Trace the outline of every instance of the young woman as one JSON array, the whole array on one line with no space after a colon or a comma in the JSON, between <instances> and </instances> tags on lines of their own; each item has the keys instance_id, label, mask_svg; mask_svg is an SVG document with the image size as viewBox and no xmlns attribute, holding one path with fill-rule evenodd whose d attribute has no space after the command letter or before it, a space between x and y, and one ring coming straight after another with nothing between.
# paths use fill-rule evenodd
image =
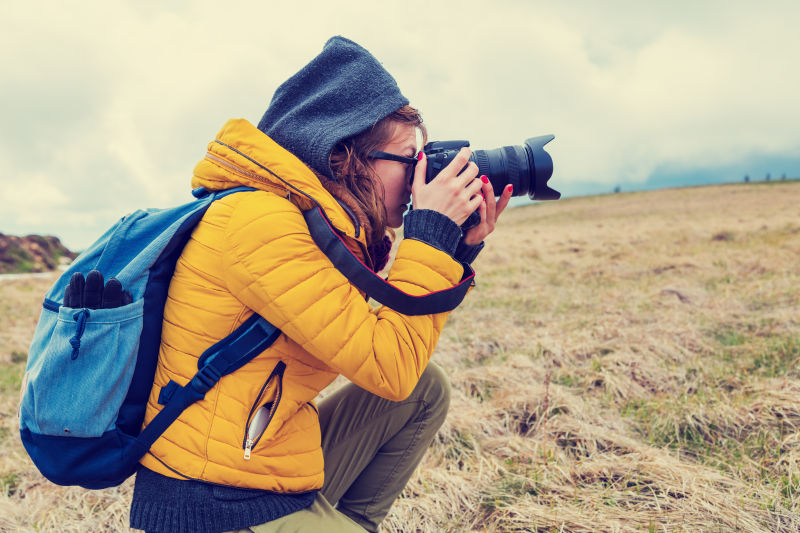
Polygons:
<instances>
[{"instance_id":1,"label":"young woman","mask_svg":"<svg viewBox=\"0 0 800 533\"><path fill-rule=\"evenodd\" d=\"M199 354L257 312L284 333L263 354L219 382L203 399L186 410L149 450L137 475L131 511L131 527L157 532L274 531L375 531L399 495L447 414L449 385L443 372L429 361L448 313L408 317L387 307L373 308L313 243L302 212L319 205L350 249L377 273L387 262L393 229L404 225L404 236L386 280L410 295L448 289L459 282L465 264L473 260L512 194L504 190L497 204L489 180L479 178L465 148L432 182L425 184L425 157L417 152L417 131L424 133L421 118L398 89L395 81L365 48L338 36L328 41L320 54L278 89L257 128L243 119L226 122L193 173L192 186L220 190L246 185L258 191L235 193L215 202L195 230L178 263L169 289L158 366L144 425L160 411L159 393L172 380L183 386L196 371ZM315 406L313 399L341 373L352 382ZM462 236L460 224L478 208L483 222Z\"/></svg>"}]
</instances>

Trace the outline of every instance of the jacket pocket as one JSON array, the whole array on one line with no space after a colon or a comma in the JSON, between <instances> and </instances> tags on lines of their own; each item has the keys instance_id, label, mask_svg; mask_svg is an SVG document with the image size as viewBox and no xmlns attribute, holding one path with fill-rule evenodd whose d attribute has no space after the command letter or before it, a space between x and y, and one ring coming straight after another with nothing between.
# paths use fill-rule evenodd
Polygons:
<instances>
[{"instance_id":1,"label":"jacket pocket","mask_svg":"<svg viewBox=\"0 0 800 533\"><path fill-rule=\"evenodd\" d=\"M282 384L283 376L286 366L285 362L279 361L265 382L250 410L245 428L243 443L244 459L250 460L252 449L261 439L277 411L282 395ZM262 403L264 399L270 397L273 390L275 392L273 401Z\"/></svg>"}]
</instances>

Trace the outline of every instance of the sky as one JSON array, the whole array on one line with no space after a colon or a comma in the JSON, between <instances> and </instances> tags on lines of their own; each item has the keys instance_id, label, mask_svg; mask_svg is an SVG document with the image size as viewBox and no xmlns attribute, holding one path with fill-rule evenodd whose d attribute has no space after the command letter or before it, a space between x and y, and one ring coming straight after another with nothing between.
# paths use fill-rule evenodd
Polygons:
<instances>
[{"instance_id":1,"label":"sky","mask_svg":"<svg viewBox=\"0 0 800 533\"><path fill-rule=\"evenodd\" d=\"M557 138L546 146L555 163L550 185L568 196L630 190L752 179L800 177L800 2L792 1L515 1L404 2L298 1L291 3L219 1L63 1L41 2L0 2L0 232L18 235L33 233L56 235L71 249L83 249L121 216L141 207L164 207L189 201L191 171L227 118L245 118L257 124L277 86L317 54L328 37L342 34L369 49L396 78L402 91L422 113L432 139L466 139L478 150L522 143L526 138L551 133Z\"/></svg>"}]
</instances>

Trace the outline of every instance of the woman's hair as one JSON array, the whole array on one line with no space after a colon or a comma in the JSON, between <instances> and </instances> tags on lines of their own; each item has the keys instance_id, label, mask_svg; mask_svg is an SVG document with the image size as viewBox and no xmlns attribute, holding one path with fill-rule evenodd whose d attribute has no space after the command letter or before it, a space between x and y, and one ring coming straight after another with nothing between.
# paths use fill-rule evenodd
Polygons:
<instances>
[{"instance_id":1,"label":"woman's hair","mask_svg":"<svg viewBox=\"0 0 800 533\"><path fill-rule=\"evenodd\" d=\"M356 199L370 223L371 231L367 238L368 245L382 240L387 230L387 215L383 200L383 187L374 170L373 160L367 156L372 151L378 149L389 141L393 136L396 124L410 124L422 131L423 145L427 138L427 132L423 124L419 111L409 105L405 105L393 113L376 123L370 128L354 136L343 140L336 144L329 155L330 166L335 178L343 183Z\"/></svg>"}]
</instances>

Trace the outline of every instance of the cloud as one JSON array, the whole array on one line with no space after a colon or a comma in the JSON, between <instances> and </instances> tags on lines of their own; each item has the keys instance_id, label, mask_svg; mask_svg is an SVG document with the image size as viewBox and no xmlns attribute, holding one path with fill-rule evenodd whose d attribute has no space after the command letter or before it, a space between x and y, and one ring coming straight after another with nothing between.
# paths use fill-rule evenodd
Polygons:
<instances>
[{"instance_id":1,"label":"cloud","mask_svg":"<svg viewBox=\"0 0 800 533\"><path fill-rule=\"evenodd\" d=\"M343 34L365 45L389 68L413 103L422 109L433 139L469 139L475 148L492 148L551 132L557 139L547 147L556 162L555 180L563 182L642 182L663 166L687 168L727 165L748 155L797 153L800 132L800 110L793 91L800 83L794 57L800 46L800 4L779 1L760 5L744 2L597 3L588 1L563 4L521 1L430 3L413 0L400 5L354 2L301 2L291 7L203 1L164 4L157 2L87 2L38 6L9 2L0 7L0 45L11 52L2 57L0 174L3 208L0 212L0 232L42 231L69 235L69 245L82 247L124 213L140 207L173 205L187 199L191 169L226 118L241 117L257 122L276 87L314 55L330 35ZM39 201L20 198L19 190Z\"/></svg>"}]
</instances>

